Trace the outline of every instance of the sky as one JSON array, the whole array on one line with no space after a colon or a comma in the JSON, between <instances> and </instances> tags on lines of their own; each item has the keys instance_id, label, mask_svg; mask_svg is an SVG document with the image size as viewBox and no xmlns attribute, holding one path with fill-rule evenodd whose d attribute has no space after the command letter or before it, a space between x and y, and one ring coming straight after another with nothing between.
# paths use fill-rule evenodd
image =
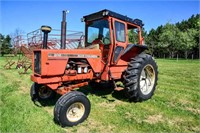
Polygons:
<instances>
[{"instance_id":1,"label":"sky","mask_svg":"<svg viewBox=\"0 0 200 133\"><path fill-rule=\"evenodd\" d=\"M158 0L154 1L150 0L143 0L139 1L131 0L85 0L56 0L58 1L46 0L42 1L36 0L26 0L21 1L13 0L14 1L8 0L0 0L0 34L7 35L15 32L16 28L24 31L24 34L28 33L34 30L38 29L43 25L48 25L55 29L60 29L61 25L62 15L62 10L69 10L69 14L67 14L67 30L84 31L84 23L80 21L83 16L105 9L108 9L121 14L126 15L131 18L138 18L142 20L145 25L144 28L148 31L153 28L156 29L158 26L166 24L167 22L174 23L186 20L194 14L200 13L200 3L198 0L182 1L171 1L173 0L168 1Z\"/></svg>"}]
</instances>

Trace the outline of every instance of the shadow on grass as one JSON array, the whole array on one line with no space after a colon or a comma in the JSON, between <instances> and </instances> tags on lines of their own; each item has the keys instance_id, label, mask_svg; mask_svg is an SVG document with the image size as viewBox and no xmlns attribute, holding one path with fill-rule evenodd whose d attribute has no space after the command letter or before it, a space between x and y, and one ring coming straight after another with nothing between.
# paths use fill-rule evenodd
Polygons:
<instances>
[{"instance_id":1,"label":"shadow on grass","mask_svg":"<svg viewBox=\"0 0 200 133\"><path fill-rule=\"evenodd\" d=\"M127 98L125 97L124 92L123 90L119 91L115 91L113 86L106 83L102 83L97 86L91 86L87 85L89 86L80 87L77 91L79 91L85 94L86 95L88 95L89 94L98 96L107 100L110 102L114 102L116 100L112 99L110 99L106 96L110 95L114 98L122 101L129 102Z\"/></svg>"},{"instance_id":2,"label":"shadow on grass","mask_svg":"<svg viewBox=\"0 0 200 133\"><path fill-rule=\"evenodd\" d=\"M119 91L115 91L113 86L109 85L111 84L103 83L102 83L97 86L93 86L91 87L90 85L82 87L80 87L80 88L76 90L79 91L85 94L85 95L89 95L89 94L98 96L102 98L107 100L109 102L114 102L115 100L115 99L120 100L126 102L131 102L125 97L124 92L123 90ZM36 106L41 107L50 106L54 106L59 98L62 96L58 94L57 94L55 98L49 100L43 101L36 101L35 104ZM114 99L112 99L108 98L108 95L111 95Z\"/></svg>"},{"instance_id":3,"label":"shadow on grass","mask_svg":"<svg viewBox=\"0 0 200 133\"><path fill-rule=\"evenodd\" d=\"M41 107L50 106L50 107L55 105L57 101L61 96L62 95L57 94L55 97L49 100L38 100L34 101L34 104L39 107Z\"/></svg>"}]
</instances>

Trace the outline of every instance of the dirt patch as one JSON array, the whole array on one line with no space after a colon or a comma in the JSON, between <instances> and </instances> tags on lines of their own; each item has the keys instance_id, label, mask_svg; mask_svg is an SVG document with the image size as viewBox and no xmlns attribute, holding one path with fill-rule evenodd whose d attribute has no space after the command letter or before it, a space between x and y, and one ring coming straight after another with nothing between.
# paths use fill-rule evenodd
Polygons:
<instances>
[{"instance_id":1,"label":"dirt patch","mask_svg":"<svg viewBox=\"0 0 200 133\"><path fill-rule=\"evenodd\" d=\"M162 115L160 114L154 114L156 115L151 115L146 118L148 119L143 120L146 122L151 124L155 124L159 122L163 122L164 120Z\"/></svg>"},{"instance_id":2,"label":"dirt patch","mask_svg":"<svg viewBox=\"0 0 200 133\"><path fill-rule=\"evenodd\" d=\"M78 128L77 133L90 133L89 128L85 126L80 126L82 127Z\"/></svg>"},{"instance_id":3,"label":"dirt patch","mask_svg":"<svg viewBox=\"0 0 200 133\"><path fill-rule=\"evenodd\" d=\"M115 112L116 111L115 107L116 105L112 103L103 102L99 104L99 106L105 108L109 111L114 111Z\"/></svg>"},{"instance_id":4,"label":"dirt patch","mask_svg":"<svg viewBox=\"0 0 200 133\"><path fill-rule=\"evenodd\" d=\"M88 119L79 125L75 127L77 129L71 128L69 128L65 131L70 132L85 133L95 132L104 133L113 133L113 129L116 127L109 125L105 125L102 123L91 118Z\"/></svg>"},{"instance_id":5,"label":"dirt patch","mask_svg":"<svg viewBox=\"0 0 200 133\"><path fill-rule=\"evenodd\" d=\"M116 106L120 105L125 104L125 103L119 100L115 100L114 102L103 102L99 103L99 106L105 108L109 111L111 111L115 112L116 110Z\"/></svg>"},{"instance_id":6,"label":"dirt patch","mask_svg":"<svg viewBox=\"0 0 200 133\"><path fill-rule=\"evenodd\" d=\"M168 117L167 121L169 125L170 123L170 125L178 127L179 124L185 121L179 117L174 117L173 119L169 119Z\"/></svg>"},{"instance_id":7,"label":"dirt patch","mask_svg":"<svg viewBox=\"0 0 200 133\"><path fill-rule=\"evenodd\" d=\"M53 114L53 108L48 107L44 107L44 110L48 112L52 117Z\"/></svg>"},{"instance_id":8,"label":"dirt patch","mask_svg":"<svg viewBox=\"0 0 200 133\"><path fill-rule=\"evenodd\" d=\"M179 101L182 105L186 105L191 104L191 102L185 99L179 99Z\"/></svg>"},{"instance_id":9,"label":"dirt patch","mask_svg":"<svg viewBox=\"0 0 200 133\"><path fill-rule=\"evenodd\" d=\"M106 132L112 133L113 131L112 130L116 127L109 125L104 125L104 124L100 122L90 118L91 119L88 119L87 127L89 127L90 131L89 129L90 132L101 131L103 133L108 133Z\"/></svg>"},{"instance_id":10,"label":"dirt patch","mask_svg":"<svg viewBox=\"0 0 200 133\"><path fill-rule=\"evenodd\" d=\"M192 128L188 130L192 130L194 132L199 132L200 130L200 126L196 126L194 127L190 127Z\"/></svg>"},{"instance_id":11,"label":"dirt patch","mask_svg":"<svg viewBox=\"0 0 200 133\"><path fill-rule=\"evenodd\" d=\"M25 94L29 93L30 89L26 88L28 87L21 86L19 89L19 93L21 94Z\"/></svg>"},{"instance_id":12,"label":"dirt patch","mask_svg":"<svg viewBox=\"0 0 200 133\"><path fill-rule=\"evenodd\" d=\"M191 112L196 114L200 114L200 109L196 109L188 107L187 106L186 110L191 111Z\"/></svg>"}]
</instances>

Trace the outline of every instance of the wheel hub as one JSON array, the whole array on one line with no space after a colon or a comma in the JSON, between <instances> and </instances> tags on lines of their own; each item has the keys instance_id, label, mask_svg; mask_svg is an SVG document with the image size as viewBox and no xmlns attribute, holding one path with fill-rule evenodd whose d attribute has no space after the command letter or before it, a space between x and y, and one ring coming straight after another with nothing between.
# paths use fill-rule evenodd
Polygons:
<instances>
[{"instance_id":1,"label":"wheel hub","mask_svg":"<svg viewBox=\"0 0 200 133\"><path fill-rule=\"evenodd\" d=\"M71 104L66 113L66 117L67 117L69 121L74 122L78 121L79 120L83 117L85 110L85 108L83 104L79 102L75 102L77 103L73 103L72 106Z\"/></svg>"},{"instance_id":2,"label":"wheel hub","mask_svg":"<svg viewBox=\"0 0 200 133\"><path fill-rule=\"evenodd\" d=\"M40 98L45 99L49 97L50 97L50 96L52 92L48 87L44 86L43 86L40 88L39 89L38 93Z\"/></svg>"},{"instance_id":3,"label":"wheel hub","mask_svg":"<svg viewBox=\"0 0 200 133\"><path fill-rule=\"evenodd\" d=\"M154 69L152 65L148 64L149 65L146 65L143 69L141 73L140 80L140 88L141 92L145 95L148 95L152 90L155 83L155 73Z\"/></svg>"}]
</instances>

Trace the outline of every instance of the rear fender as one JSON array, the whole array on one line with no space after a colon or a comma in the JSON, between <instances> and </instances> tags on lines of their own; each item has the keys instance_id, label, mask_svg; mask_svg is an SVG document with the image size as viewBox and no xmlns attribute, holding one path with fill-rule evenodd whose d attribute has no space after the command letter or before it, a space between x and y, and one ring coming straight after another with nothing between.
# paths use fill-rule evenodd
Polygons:
<instances>
[{"instance_id":1,"label":"rear fender","mask_svg":"<svg viewBox=\"0 0 200 133\"><path fill-rule=\"evenodd\" d=\"M126 48L123 52L121 56L121 59L127 62L129 62L131 58L132 58L143 52L145 50L149 48L145 45L133 44L128 44Z\"/></svg>"}]
</instances>

